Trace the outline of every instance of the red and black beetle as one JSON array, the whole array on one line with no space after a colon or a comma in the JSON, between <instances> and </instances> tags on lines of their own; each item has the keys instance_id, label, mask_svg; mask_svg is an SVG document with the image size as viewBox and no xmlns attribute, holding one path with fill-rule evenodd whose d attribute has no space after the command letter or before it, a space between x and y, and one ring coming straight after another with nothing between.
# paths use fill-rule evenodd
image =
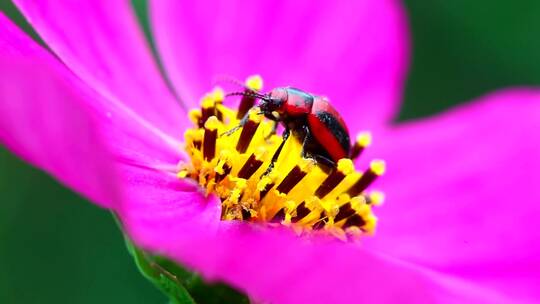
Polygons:
<instances>
[{"instance_id":1,"label":"red and black beetle","mask_svg":"<svg viewBox=\"0 0 540 304\"><path fill-rule=\"evenodd\" d=\"M339 160L350 156L350 138L347 126L339 113L335 110L326 97L317 96L292 87L274 88L269 94L260 94L252 91L246 92L232 93L227 95L240 95L257 98L261 100L258 106L262 115L275 122L275 127L281 122L285 130L283 134L283 141L274 154L268 172L272 169L274 163L277 159L287 139L291 133L303 144L302 156L314 159L318 162L333 168ZM247 122L247 113L242 120L239 127L226 132L230 134Z\"/></svg>"}]
</instances>

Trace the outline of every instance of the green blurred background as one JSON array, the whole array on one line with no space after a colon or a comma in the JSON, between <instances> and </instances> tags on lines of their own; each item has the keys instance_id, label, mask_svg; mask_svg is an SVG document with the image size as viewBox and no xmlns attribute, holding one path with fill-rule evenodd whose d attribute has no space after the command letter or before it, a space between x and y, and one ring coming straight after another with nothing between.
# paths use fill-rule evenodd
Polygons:
<instances>
[{"instance_id":1,"label":"green blurred background","mask_svg":"<svg viewBox=\"0 0 540 304\"><path fill-rule=\"evenodd\" d=\"M43 173L22 162L0 147L0 303L165 303L165 298L139 275L124 246L122 237L109 213L90 204ZM409 13L413 39L413 57L400 119L405 120L437 113L453 105L470 100L491 90L512 85L540 85L540 0L495 1L477 0L407 0L406 5ZM9 0L0 0L0 8L20 24L24 21ZM147 23L144 0L135 0L134 4L143 24Z\"/></svg>"}]
</instances>

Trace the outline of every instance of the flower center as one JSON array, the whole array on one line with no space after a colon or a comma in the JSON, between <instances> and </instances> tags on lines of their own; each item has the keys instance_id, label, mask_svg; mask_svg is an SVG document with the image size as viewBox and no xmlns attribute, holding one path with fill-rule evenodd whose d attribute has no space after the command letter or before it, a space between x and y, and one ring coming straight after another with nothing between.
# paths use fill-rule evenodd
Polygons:
<instances>
[{"instance_id":1,"label":"flower center","mask_svg":"<svg viewBox=\"0 0 540 304\"><path fill-rule=\"evenodd\" d=\"M353 161L371 142L370 133L364 132L359 134L350 152L350 157L339 160L335 166L329 168L313 159L303 157L302 144L296 136L289 136L271 169L272 158L284 139L273 131L273 122L261 116L254 94L262 89L262 79L258 76L252 76L246 80L245 93L242 97L238 109L232 109L223 105L224 93L218 88L202 97L201 109L192 110L189 116L195 126L185 132L185 147L191 159L190 163L183 164L178 176L195 180L204 188L207 194L213 193L222 200L222 220L240 220L290 226L299 234L317 231L330 234L344 240L366 234L373 234L377 220L372 211L373 207L381 204L385 196L379 191L367 191L368 187L385 171L384 161L374 160L364 172L356 171ZM240 123L245 114L248 120Z\"/></svg>"}]
</instances>

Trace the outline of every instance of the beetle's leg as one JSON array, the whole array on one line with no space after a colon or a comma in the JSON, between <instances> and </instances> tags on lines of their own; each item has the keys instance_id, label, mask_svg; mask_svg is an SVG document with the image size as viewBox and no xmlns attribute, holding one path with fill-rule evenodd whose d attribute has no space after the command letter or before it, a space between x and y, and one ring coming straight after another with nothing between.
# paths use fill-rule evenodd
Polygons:
<instances>
[{"instance_id":1,"label":"beetle's leg","mask_svg":"<svg viewBox=\"0 0 540 304\"><path fill-rule=\"evenodd\" d=\"M268 167L262 176L266 176L267 175L271 172L274 167L274 165L278 158L283 148L283 147L287 140L290 134L290 129L286 129L283 134L283 136L282 141L277 149L274 154Z\"/></svg>"},{"instance_id":2,"label":"beetle's leg","mask_svg":"<svg viewBox=\"0 0 540 304\"><path fill-rule=\"evenodd\" d=\"M314 158L317 162L326 166L332 168L336 167L336 163L333 160L322 155L313 155L312 158Z\"/></svg>"},{"instance_id":3,"label":"beetle's leg","mask_svg":"<svg viewBox=\"0 0 540 304\"><path fill-rule=\"evenodd\" d=\"M221 134L221 136L229 136L233 134L238 130L244 126L247 122L249 118L249 110L243 117L238 125L227 131Z\"/></svg>"},{"instance_id":4,"label":"beetle's leg","mask_svg":"<svg viewBox=\"0 0 540 304\"><path fill-rule=\"evenodd\" d=\"M313 158L311 154L311 153L308 152L307 146L311 141L311 134L309 130L309 128L305 127L304 128L305 135L302 142L302 147L301 156L304 158Z\"/></svg>"},{"instance_id":5,"label":"beetle's leg","mask_svg":"<svg viewBox=\"0 0 540 304\"><path fill-rule=\"evenodd\" d=\"M315 160L317 162L325 165L329 167L335 167L335 162L331 159L323 155L308 152L308 146L312 144L315 140L310 131L308 127L304 127L305 136L302 145L302 150L301 154L303 158L311 158Z\"/></svg>"}]
</instances>

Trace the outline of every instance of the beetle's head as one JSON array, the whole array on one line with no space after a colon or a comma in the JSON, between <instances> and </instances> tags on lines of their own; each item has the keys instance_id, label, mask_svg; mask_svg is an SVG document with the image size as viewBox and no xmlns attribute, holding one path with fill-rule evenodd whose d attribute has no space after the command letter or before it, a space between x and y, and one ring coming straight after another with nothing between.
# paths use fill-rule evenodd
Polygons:
<instances>
[{"instance_id":1,"label":"beetle's head","mask_svg":"<svg viewBox=\"0 0 540 304\"><path fill-rule=\"evenodd\" d=\"M262 112L266 113L270 113L275 111L279 113L283 113L283 107L287 101L288 95L286 88L275 88L269 93L265 95L265 98L261 98L261 102L260 102L259 106Z\"/></svg>"},{"instance_id":2,"label":"beetle's head","mask_svg":"<svg viewBox=\"0 0 540 304\"><path fill-rule=\"evenodd\" d=\"M282 114L286 103L288 98L288 93L286 88L276 88L266 94L261 94L254 91L234 92L226 94L226 96L245 96L249 98L258 99L260 100L258 106L263 114L269 114L275 111Z\"/></svg>"}]
</instances>

